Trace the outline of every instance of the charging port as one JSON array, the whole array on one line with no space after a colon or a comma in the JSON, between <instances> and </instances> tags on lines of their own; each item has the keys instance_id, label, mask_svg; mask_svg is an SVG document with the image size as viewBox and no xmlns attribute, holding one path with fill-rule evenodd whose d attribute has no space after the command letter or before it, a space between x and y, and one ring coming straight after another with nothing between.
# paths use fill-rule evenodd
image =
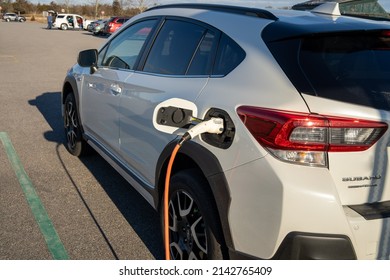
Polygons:
<instances>
[{"instance_id":1,"label":"charging port","mask_svg":"<svg viewBox=\"0 0 390 280\"><path fill-rule=\"evenodd\" d=\"M204 133L200 136L202 140L211 145L223 149L228 149L233 142L235 133L235 127L233 122L228 113L223 110L215 108L211 108L206 114L204 120L208 120L212 118L222 118L224 122L224 131L220 134L216 134Z\"/></svg>"}]
</instances>

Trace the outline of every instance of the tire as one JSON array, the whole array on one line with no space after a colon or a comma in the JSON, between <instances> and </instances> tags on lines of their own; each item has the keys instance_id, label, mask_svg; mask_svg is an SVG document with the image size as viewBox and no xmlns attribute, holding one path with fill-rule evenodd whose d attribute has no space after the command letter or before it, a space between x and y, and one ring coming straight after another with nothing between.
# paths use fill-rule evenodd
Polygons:
<instances>
[{"instance_id":1,"label":"tire","mask_svg":"<svg viewBox=\"0 0 390 280\"><path fill-rule=\"evenodd\" d=\"M67 30L68 29L68 25L64 23L62 24L61 25L61 30Z\"/></svg>"},{"instance_id":2,"label":"tire","mask_svg":"<svg viewBox=\"0 0 390 280\"><path fill-rule=\"evenodd\" d=\"M65 137L66 147L69 152L70 153L75 156L80 157L89 153L89 146L83 138L82 135L82 130L78 115L75 99L73 93L69 93L65 99L64 110L64 123Z\"/></svg>"},{"instance_id":3,"label":"tire","mask_svg":"<svg viewBox=\"0 0 390 280\"><path fill-rule=\"evenodd\" d=\"M10 22L10 19L8 18L7 17L6 22Z\"/></svg>"},{"instance_id":4,"label":"tire","mask_svg":"<svg viewBox=\"0 0 390 280\"><path fill-rule=\"evenodd\" d=\"M192 260L223 259L223 252L224 244L221 232L221 229L216 209L211 193L208 188L208 184L201 173L195 169L179 171L171 179L169 198L169 226L171 259L176 260Z\"/></svg>"}]
</instances>

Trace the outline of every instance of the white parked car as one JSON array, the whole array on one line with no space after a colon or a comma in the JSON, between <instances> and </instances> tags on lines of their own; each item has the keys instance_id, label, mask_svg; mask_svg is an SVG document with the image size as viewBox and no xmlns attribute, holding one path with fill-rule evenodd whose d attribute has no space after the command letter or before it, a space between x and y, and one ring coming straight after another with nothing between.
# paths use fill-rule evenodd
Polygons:
<instances>
[{"instance_id":1,"label":"white parked car","mask_svg":"<svg viewBox=\"0 0 390 280\"><path fill-rule=\"evenodd\" d=\"M93 20L89 20L84 18L83 23L83 28L84 30L88 30L88 26L93 22L95 22Z\"/></svg>"},{"instance_id":2,"label":"white parked car","mask_svg":"<svg viewBox=\"0 0 390 280\"><path fill-rule=\"evenodd\" d=\"M390 23L342 15L337 3L327 3L311 11L269 10L239 6L196 4L175 4L155 7L131 19L109 38L100 50L85 50L79 54L78 62L67 72L62 91L62 104L67 149L72 155L81 156L92 146L158 211L168 209L169 215L164 215L166 250L172 259L218 259L222 258L287 259L390 259L390 110Z\"/></svg>"},{"instance_id":3,"label":"white parked car","mask_svg":"<svg viewBox=\"0 0 390 280\"><path fill-rule=\"evenodd\" d=\"M84 19L82 16L75 14L58 14L55 19L53 23L53 28L56 28L64 30L73 29L84 29Z\"/></svg>"}]
</instances>

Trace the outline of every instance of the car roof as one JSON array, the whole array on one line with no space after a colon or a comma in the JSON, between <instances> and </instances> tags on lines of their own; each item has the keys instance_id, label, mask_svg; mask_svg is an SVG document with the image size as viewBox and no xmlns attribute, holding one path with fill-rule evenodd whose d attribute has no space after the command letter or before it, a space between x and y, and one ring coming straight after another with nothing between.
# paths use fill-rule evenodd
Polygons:
<instances>
[{"instance_id":1,"label":"car roof","mask_svg":"<svg viewBox=\"0 0 390 280\"><path fill-rule=\"evenodd\" d=\"M70 14L72 13L66 14L62 13L57 15L58 16L70 16L68 15L73 16L78 16L82 17L78 14Z\"/></svg>"},{"instance_id":2,"label":"car roof","mask_svg":"<svg viewBox=\"0 0 390 280\"><path fill-rule=\"evenodd\" d=\"M147 10L148 11L156 10L161 9L168 9L172 8L173 9L177 8L188 9L200 9L212 11L224 12L234 14L238 14L256 17L274 20L278 19L272 14L272 13L266 10L253 7L254 8L243 6L235 5L213 4L188 3L187 3L182 3L178 4L169 4L165 5L155 6Z\"/></svg>"},{"instance_id":3,"label":"car roof","mask_svg":"<svg viewBox=\"0 0 390 280\"><path fill-rule=\"evenodd\" d=\"M295 37L318 33L367 30L377 30L390 29L390 22L382 21L376 21L369 19L359 18L348 16L344 16L327 8L320 10L305 11L289 10L272 10L246 6L238 4L231 5L221 4L206 4L196 3L190 4L183 3L179 4L170 4L152 7L148 11L155 15L162 14L181 16L180 15L197 18L202 10L212 13L229 13L233 18L233 15L250 17L256 20L264 20L268 21L267 25L263 32L263 37L265 41L279 40L285 38ZM339 9L337 4L334 8Z\"/></svg>"},{"instance_id":4,"label":"car roof","mask_svg":"<svg viewBox=\"0 0 390 280\"><path fill-rule=\"evenodd\" d=\"M113 16L115 17L111 17L110 20L124 19L128 19L131 17L123 16Z\"/></svg>"}]
</instances>

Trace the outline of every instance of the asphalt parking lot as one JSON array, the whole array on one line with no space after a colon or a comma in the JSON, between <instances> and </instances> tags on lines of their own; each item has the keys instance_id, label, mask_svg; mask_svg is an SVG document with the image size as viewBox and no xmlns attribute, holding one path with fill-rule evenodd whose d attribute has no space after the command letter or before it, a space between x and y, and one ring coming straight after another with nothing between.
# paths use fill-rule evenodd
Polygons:
<instances>
[{"instance_id":1,"label":"asphalt parking lot","mask_svg":"<svg viewBox=\"0 0 390 280\"><path fill-rule=\"evenodd\" d=\"M95 37L85 31L71 31L47 30L45 25L33 22L17 23L0 22L0 198L0 260L61 259L86 260L126 259L163 259L163 252L158 215L128 183L97 154L81 159L71 156L66 150L63 144L63 127L61 115L60 98L61 85L67 70L76 60L77 55L80 50L100 47L106 38Z\"/></svg>"}]
</instances>

